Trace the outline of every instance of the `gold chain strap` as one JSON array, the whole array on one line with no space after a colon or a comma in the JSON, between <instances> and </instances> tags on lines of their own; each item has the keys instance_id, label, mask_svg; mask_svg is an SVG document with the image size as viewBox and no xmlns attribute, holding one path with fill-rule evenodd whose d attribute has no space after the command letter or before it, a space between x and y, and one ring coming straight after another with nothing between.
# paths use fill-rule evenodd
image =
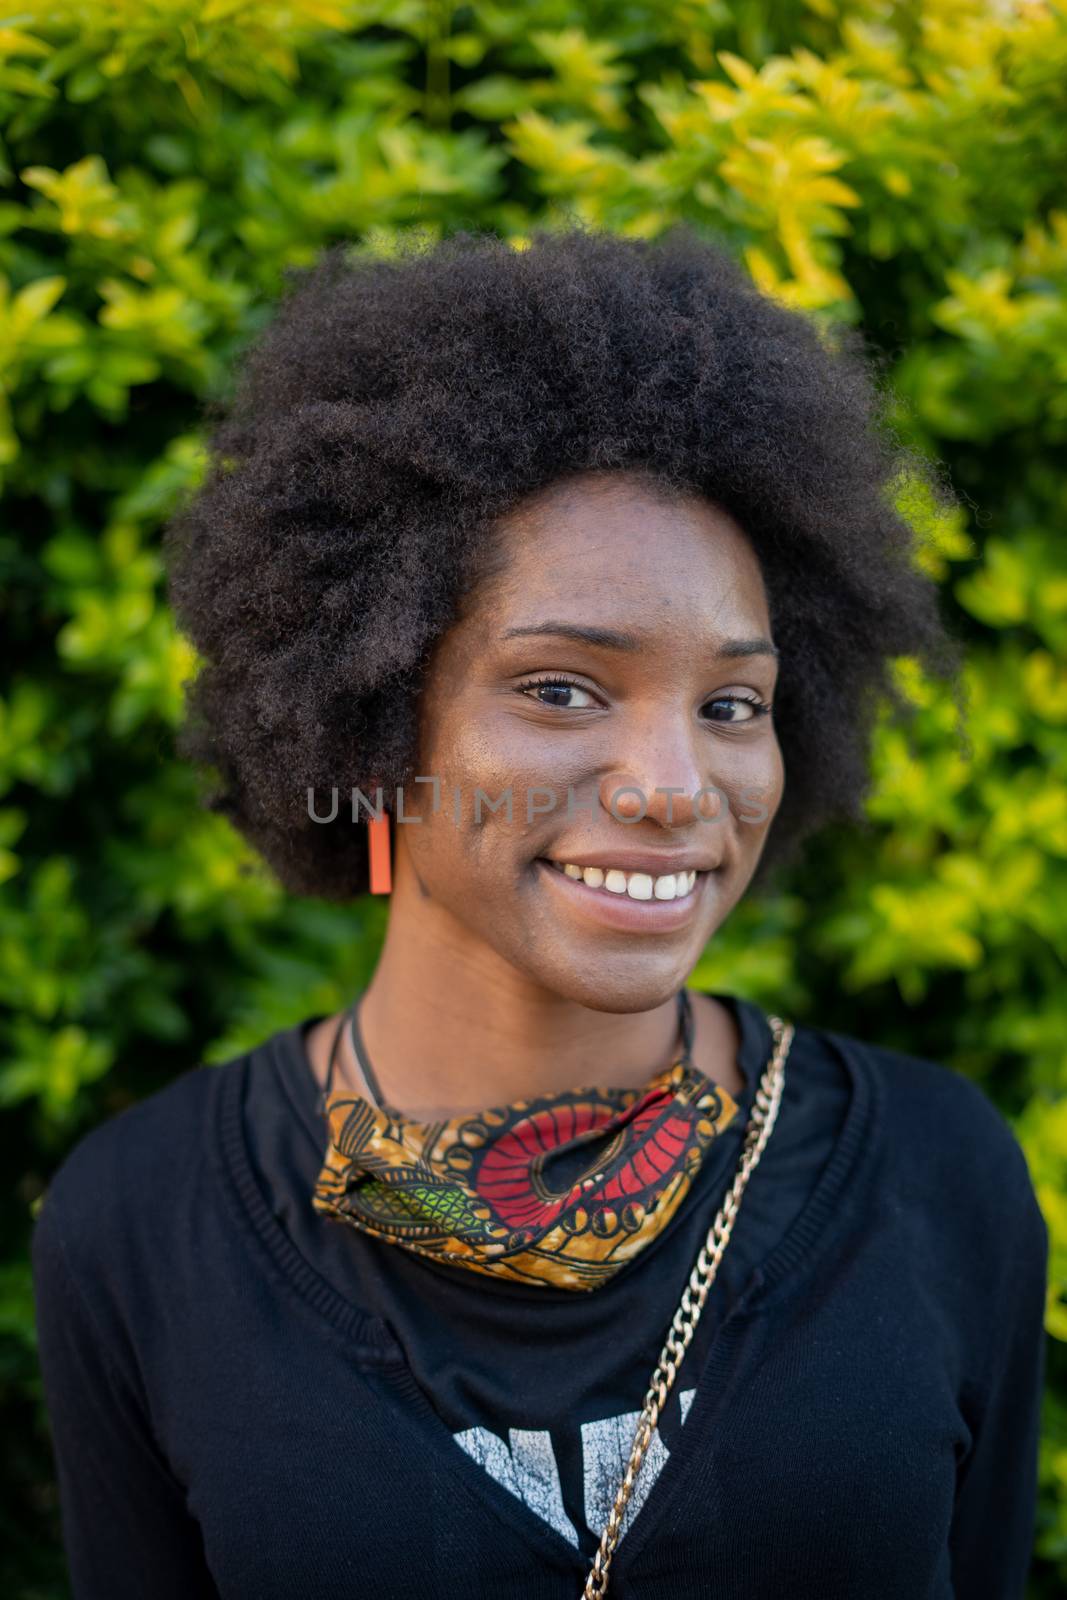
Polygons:
<instances>
[{"instance_id":1,"label":"gold chain strap","mask_svg":"<svg viewBox=\"0 0 1067 1600\"><path fill-rule=\"evenodd\" d=\"M629 1461L583 1591L582 1600L597 1600L606 1594L611 1561L619 1538L622 1519L650 1440L687 1349L691 1341L732 1230L744 1189L762 1154L775 1122L783 1090L785 1062L796 1030L773 1015L767 1018L775 1041L772 1056L758 1085L734 1182L710 1228L683 1293L651 1380L638 1423Z\"/></svg>"}]
</instances>

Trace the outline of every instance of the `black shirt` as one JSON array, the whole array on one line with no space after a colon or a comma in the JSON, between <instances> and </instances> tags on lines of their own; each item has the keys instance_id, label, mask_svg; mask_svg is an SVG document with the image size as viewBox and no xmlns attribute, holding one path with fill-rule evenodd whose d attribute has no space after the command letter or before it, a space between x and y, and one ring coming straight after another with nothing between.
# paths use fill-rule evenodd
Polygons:
<instances>
[{"instance_id":1,"label":"black shirt","mask_svg":"<svg viewBox=\"0 0 1067 1600\"><path fill-rule=\"evenodd\" d=\"M40 1343L75 1600L221 1595L226 1600L343 1596L578 1596L624 1467L650 1374L701 1243L735 1172L752 1094L770 1052L771 1033L759 1007L721 995L740 1025L740 1113L714 1142L691 1192L658 1239L591 1294L509 1284L412 1255L311 1209L310 1196L328 1137L303 1040L313 1018L219 1068L199 1068L85 1136L56 1174L37 1223L33 1254ZM1047 1238L1019 1145L977 1087L942 1067L814 1028L796 1030L777 1124L747 1188L721 1267L640 1476L611 1572L611 1596L881 1597L911 1600L1023 1595L1033 1527Z\"/></svg>"},{"instance_id":2,"label":"black shirt","mask_svg":"<svg viewBox=\"0 0 1067 1600\"><path fill-rule=\"evenodd\" d=\"M272 1211L297 1245L343 1296L358 1282L361 1302L393 1330L423 1395L468 1454L588 1557L595 1552L628 1459L645 1394L676 1306L712 1220L734 1179L753 1095L774 1041L759 1007L729 996L716 996L733 1012L741 1038L737 1062L745 1082L735 1118L713 1142L693 1188L659 1238L591 1294L516 1285L431 1261L366 1236L331 1217L326 1228L308 1201L324 1157L326 1125L316 1108L318 1089L307 1060L303 1035L312 1022L276 1035L262 1070L250 1079L245 1122L254 1163ZM848 1104L848 1079L836 1055L810 1062L801 1082L786 1069L783 1101L772 1137L778 1148L774 1185L750 1183L742 1203L745 1224L736 1226L635 1486L623 1524L624 1535L678 1439L713 1332L760 1261L768 1257L810 1193L835 1143Z\"/></svg>"}]
</instances>

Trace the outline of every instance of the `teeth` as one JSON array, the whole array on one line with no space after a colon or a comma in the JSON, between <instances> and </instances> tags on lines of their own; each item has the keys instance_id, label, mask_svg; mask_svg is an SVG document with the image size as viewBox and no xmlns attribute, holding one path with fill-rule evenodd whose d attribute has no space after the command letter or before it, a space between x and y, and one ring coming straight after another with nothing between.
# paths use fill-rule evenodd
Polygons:
<instances>
[{"instance_id":1,"label":"teeth","mask_svg":"<svg viewBox=\"0 0 1067 1600\"><path fill-rule=\"evenodd\" d=\"M634 899L646 901L652 899L666 901L687 895L695 887L696 869L654 878L648 873L640 872L626 873L620 869L582 868L574 863L556 864L571 879L581 880L591 888L603 888L613 894L624 894Z\"/></svg>"}]
</instances>

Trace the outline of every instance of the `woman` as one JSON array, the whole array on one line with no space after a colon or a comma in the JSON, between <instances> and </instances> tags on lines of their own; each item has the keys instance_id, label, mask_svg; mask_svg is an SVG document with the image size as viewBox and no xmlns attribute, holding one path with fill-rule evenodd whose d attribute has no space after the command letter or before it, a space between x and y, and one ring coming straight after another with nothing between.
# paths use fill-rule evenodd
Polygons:
<instances>
[{"instance_id":1,"label":"woman","mask_svg":"<svg viewBox=\"0 0 1067 1600\"><path fill-rule=\"evenodd\" d=\"M950 676L959 663L892 497L913 462L890 440L858 335L829 339L757 293L725 255L683 230L651 244L574 231L536 236L524 252L473 234L383 261L330 252L293 287L216 422L208 478L168 531L172 603L207 664L191 688L184 753L216 769L214 798L293 892L349 901L367 888L369 855L391 880L388 931L370 984L337 1014L308 1018L220 1068L200 1067L83 1137L54 1179L37 1222L34 1261L42 1360L76 1600L128 1597L467 1596L1011 1597L1023 1594L1034 1508L1046 1236L1019 1145L980 1090L941 1065L773 1015L734 995L690 992L686 978L739 899L830 818L860 818L873 722L898 654Z\"/></svg>"}]
</instances>

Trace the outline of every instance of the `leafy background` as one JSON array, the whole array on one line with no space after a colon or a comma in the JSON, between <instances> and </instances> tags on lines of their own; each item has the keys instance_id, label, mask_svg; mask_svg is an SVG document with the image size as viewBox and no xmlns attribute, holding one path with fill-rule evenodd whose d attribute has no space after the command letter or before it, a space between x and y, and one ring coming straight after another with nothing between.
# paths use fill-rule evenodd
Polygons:
<instances>
[{"instance_id":1,"label":"leafy background","mask_svg":"<svg viewBox=\"0 0 1067 1600\"><path fill-rule=\"evenodd\" d=\"M1060 1594L1067 1570L1067 568L1062 558L1067 486L1056 464L1067 430L1067 20L1059 5L957 0L543 0L456 7L430 0L99 0L33 5L0 25L0 423L2 623L11 658L0 709L0 1141L14 1184L0 1211L0 1373L5 1411L0 1588L26 1600L67 1594L50 1449L35 1358L27 1239L47 1178L78 1135L200 1060L219 1062L285 1024L339 1006L368 974L384 926L380 902L340 906L285 896L223 820L198 809L196 777L172 756L183 682L196 664L163 603L159 527L202 471L201 403L225 389L233 357L268 317L284 273L340 237L385 252L407 231L486 225L521 246L532 224L575 216L648 238L681 216L726 242L765 290L825 321L859 324L889 358L896 425L923 453L943 461L960 501L955 515L910 498L925 565L940 581L948 623L967 641L968 726L909 660L898 663L917 710L910 733L882 724L869 838L836 829L770 894L739 906L696 975L794 1015L940 1061L978 1081L1019 1130L1050 1231L1049 1366L1032 1596Z\"/></svg>"}]
</instances>

